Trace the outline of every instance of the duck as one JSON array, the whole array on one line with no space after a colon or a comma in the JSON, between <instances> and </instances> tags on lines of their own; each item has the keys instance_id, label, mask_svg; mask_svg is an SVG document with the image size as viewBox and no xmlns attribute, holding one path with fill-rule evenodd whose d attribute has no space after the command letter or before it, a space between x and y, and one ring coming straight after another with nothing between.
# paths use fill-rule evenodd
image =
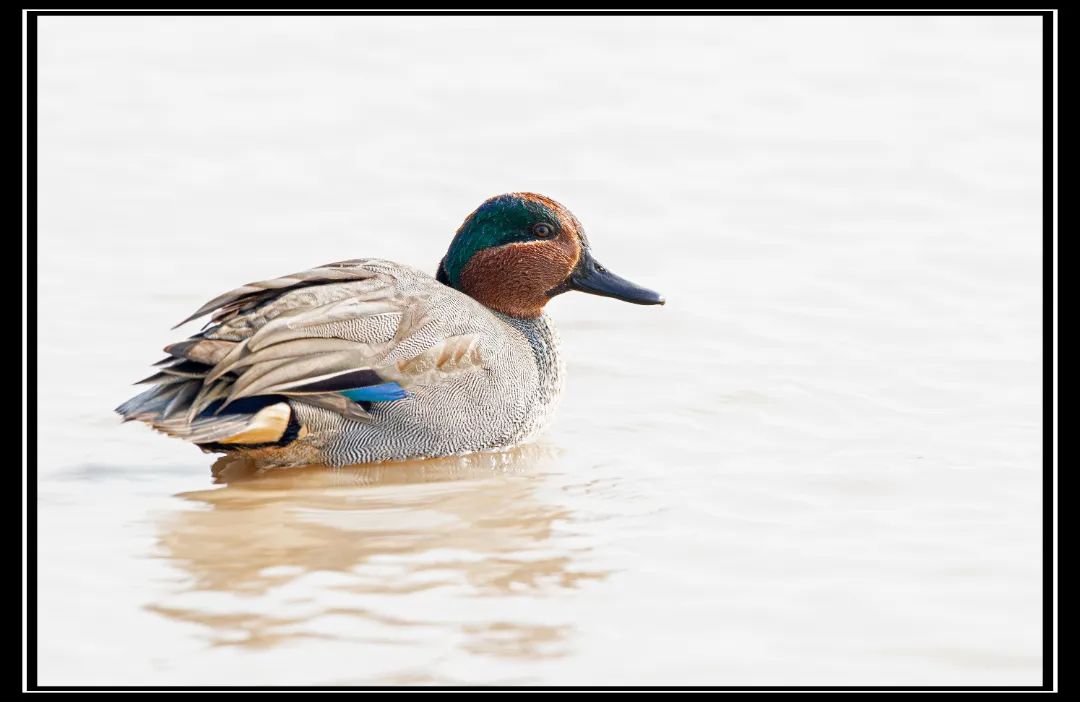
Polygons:
<instances>
[{"instance_id":1,"label":"duck","mask_svg":"<svg viewBox=\"0 0 1080 702\"><path fill-rule=\"evenodd\" d=\"M594 258L582 224L567 208L545 195L515 191L489 198L463 220L433 276L413 267L381 259L351 259L244 285L212 299L175 327L211 315L199 333L167 346L155 373L135 384L151 386L115 409L124 420L141 422L164 434L190 442L207 452L239 454L262 468L316 464L336 466L448 456L508 448L530 441L549 425L564 387L565 369L556 328L544 308L553 297L575 290L640 305L664 305L662 295L613 274Z\"/></svg>"}]
</instances>

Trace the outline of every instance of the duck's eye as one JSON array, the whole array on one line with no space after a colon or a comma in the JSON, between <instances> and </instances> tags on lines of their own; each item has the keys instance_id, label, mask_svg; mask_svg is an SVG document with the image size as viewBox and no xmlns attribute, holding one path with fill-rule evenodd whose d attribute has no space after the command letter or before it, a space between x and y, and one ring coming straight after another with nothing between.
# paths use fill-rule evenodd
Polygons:
<instances>
[{"instance_id":1,"label":"duck's eye","mask_svg":"<svg viewBox=\"0 0 1080 702\"><path fill-rule=\"evenodd\" d=\"M554 228L550 225L546 223L537 223L531 228L534 235L540 238L546 238L551 237L554 233Z\"/></svg>"}]
</instances>

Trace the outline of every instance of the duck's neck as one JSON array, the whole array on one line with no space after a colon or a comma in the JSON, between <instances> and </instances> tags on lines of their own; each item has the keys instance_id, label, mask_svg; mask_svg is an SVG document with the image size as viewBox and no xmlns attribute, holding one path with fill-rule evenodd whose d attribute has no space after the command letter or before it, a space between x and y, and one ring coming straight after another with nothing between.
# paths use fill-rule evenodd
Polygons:
<instances>
[{"instance_id":1,"label":"duck's neck","mask_svg":"<svg viewBox=\"0 0 1080 702\"><path fill-rule=\"evenodd\" d=\"M505 262L494 256L488 257L476 256L462 274L457 285L453 284L441 262L435 279L471 297L501 315L526 321L540 319L548 299L545 290L533 282L510 274Z\"/></svg>"},{"instance_id":2,"label":"duck's neck","mask_svg":"<svg viewBox=\"0 0 1080 702\"><path fill-rule=\"evenodd\" d=\"M535 318L526 319L497 312L494 313L509 325L523 334L531 346L542 374L549 373L554 377L561 376L561 361L559 351L560 339L556 328L550 316L542 313Z\"/></svg>"}]
</instances>

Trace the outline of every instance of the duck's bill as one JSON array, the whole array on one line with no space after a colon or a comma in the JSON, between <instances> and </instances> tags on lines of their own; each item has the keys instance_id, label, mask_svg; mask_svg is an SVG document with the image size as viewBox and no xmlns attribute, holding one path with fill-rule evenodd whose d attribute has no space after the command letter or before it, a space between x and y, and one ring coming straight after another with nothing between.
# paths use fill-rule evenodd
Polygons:
<instances>
[{"instance_id":1,"label":"duck's bill","mask_svg":"<svg viewBox=\"0 0 1080 702\"><path fill-rule=\"evenodd\" d=\"M550 293L554 295L569 290L576 290L596 295L614 298L635 304L646 305L664 304L665 300L659 293L637 285L609 271L592 258L586 250L574 271L564 283Z\"/></svg>"}]
</instances>

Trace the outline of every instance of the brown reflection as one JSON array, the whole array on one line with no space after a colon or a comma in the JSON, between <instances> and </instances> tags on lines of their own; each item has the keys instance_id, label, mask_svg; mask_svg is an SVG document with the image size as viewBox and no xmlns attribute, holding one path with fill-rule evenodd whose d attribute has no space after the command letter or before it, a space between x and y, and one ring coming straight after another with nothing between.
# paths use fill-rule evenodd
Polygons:
<instances>
[{"instance_id":1,"label":"brown reflection","mask_svg":"<svg viewBox=\"0 0 1080 702\"><path fill-rule=\"evenodd\" d=\"M537 498L537 488L558 457L552 448L531 445L504 452L336 469L315 465L260 473L244 461L221 459L212 468L218 487L178 495L200 507L175 513L160 527L159 550L191 579L176 596L222 593L243 598L245 611L211 611L164 602L149 607L162 615L208 628L213 644L261 648L300 638L337 638L305 626L320 616L362 618L367 632L374 626L385 639L367 638L366 643L406 643L410 631L451 628L464 637L463 650L481 655L540 658L561 654L567 627L526 624L501 620L447 621L414 620L378 611L369 601L388 595L407 597L444 587L448 608L461 598L540 595L606 576L578 565L583 549L561 547L553 537L555 523L573 520L568 510ZM317 572L333 582L304 589L311 614L287 615L259 605L258 597ZM320 607L320 594L331 593L334 604Z\"/></svg>"}]
</instances>

